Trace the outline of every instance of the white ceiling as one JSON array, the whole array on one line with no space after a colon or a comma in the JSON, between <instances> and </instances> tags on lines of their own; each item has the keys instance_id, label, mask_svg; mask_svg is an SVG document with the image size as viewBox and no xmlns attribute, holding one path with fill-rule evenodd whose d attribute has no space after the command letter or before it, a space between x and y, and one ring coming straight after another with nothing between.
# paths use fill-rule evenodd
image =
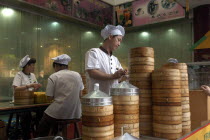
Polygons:
<instances>
[{"instance_id":1,"label":"white ceiling","mask_svg":"<svg viewBox=\"0 0 210 140\"><path fill-rule=\"evenodd\" d=\"M210 0L189 0L190 7L191 9L201 5L208 4L210 4ZM133 1L135 0L101 0L103 1L114 6L129 2ZM186 7L186 0L173 0L176 1L181 5L184 7Z\"/></svg>"},{"instance_id":2,"label":"white ceiling","mask_svg":"<svg viewBox=\"0 0 210 140\"><path fill-rule=\"evenodd\" d=\"M210 0L189 0L190 9L194 8L198 6L206 4L210 4ZM186 0L175 0L184 7L186 7Z\"/></svg>"}]
</instances>

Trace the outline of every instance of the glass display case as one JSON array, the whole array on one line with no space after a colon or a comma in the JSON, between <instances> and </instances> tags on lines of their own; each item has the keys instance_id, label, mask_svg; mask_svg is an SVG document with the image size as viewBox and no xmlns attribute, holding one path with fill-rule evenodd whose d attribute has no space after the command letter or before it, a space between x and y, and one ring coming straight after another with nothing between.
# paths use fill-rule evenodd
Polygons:
<instances>
[{"instance_id":1,"label":"glass display case","mask_svg":"<svg viewBox=\"0 0 210 140\"><path fill-rule=\"evenodd\" d=\"M189 85L189 89L192 90L196 90L200 89L201 84L202 85L206 85L210 86L210 61L208 62L197 62L187 63L188 67L188 73Z\"/></svg>"}]
</instances>

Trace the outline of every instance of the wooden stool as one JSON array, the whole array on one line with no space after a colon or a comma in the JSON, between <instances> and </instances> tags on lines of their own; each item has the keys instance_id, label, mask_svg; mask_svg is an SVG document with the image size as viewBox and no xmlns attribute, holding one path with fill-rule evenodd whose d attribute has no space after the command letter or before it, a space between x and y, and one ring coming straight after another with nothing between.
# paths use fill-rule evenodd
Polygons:
<instances>
[{"instance_id":1,"label":"wooden stool","mask_svg":"<svg viewBox=\"0 0 210 140\"><path fill-rule=\"evenodd\" d=\"M56 135L58 135L58 134L63 137L67 138L67 133L68 135L67 128L68 130L68 125L73 124L74 126L74 138L80 138L81 136L81 134L78 123L79 122L82 120L78 119L71 119L69 120L58 120L56 121L57 125L57 132L56 134L54 133ZM52 131L56 132L55 130Z\"/></svg>"}]
</instances>

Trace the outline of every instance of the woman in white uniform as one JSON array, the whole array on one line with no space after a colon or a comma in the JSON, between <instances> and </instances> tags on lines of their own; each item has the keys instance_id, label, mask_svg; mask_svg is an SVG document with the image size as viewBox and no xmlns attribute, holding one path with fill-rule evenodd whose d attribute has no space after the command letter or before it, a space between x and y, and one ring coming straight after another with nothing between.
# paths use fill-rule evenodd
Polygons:
<instances>
[{"instance_id":1,"label":"woman in white uniform","mask_svg":"<svg viewBox=\"0 0 210 140\"><path fill-rule=\"evenodd\" d=\"M23 58L22 58L19 65L22 69L22 71L18 72L15 77L13 81L13 85L14 91L29 90L36 90L42 86L37 82L37 80L35 76L32 72L34 72L35 65L36 61L36 59L28 57L30 56L28 55L27 55Z\"/></svg>"},{"instance_id":2,"label":"woman in white uniform","mask_svg":"<svg viewBox=\"0 0 210 140\"><path fill-rule=\"evenodd\" d=\"M22 71L18 72L15 77L12 85L14 89L14 93L16 91L24 91L26 90L35 91L42 86L38 83L36 78L34 74L31 72L34 72L35 65L36 61L36 59L28 57L30 56L28 55L27 55L23 58L22 58L19 64L19 65L22 69ZM20 124L23 131L22 132L22 136L24 140L27 140L31 138L30 136L30 132L31 120L32 119L31 114L30 112L24 112L22 113L16 114L20 116Z\"/></svg>"},{"instance_id":3,"label":"woman in white uniform","mask_svg":"<svg viewBox=\"0 0 210 140\"><path fill-rule=\"evenodd\" d=\"M87 84L88 92L89 92L93 91L94 85L95 83L99 83L100 87L100 90L108 94L110 89L113 85L118 83L118 79L120 78L127 73L127 70L123 70L121 65L118 59L113 54L112 56L112 52L116 50L120 45L124 36L125 32L123 27L119 25L118 26L108 25L101 31L101 36L102 36L104 40L103 45L99 48L93 48L89 50L86 54L85 61L85 65Z\"/></svg>"}]
</instances>

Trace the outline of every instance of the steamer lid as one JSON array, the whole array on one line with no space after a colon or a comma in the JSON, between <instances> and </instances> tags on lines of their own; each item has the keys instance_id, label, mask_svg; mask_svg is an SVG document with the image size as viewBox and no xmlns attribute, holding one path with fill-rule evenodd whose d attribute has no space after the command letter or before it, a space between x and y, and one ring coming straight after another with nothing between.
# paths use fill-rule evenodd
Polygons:
<instances>
[{"instance_id":1,"label":"steamer lid","mask_svg":"<svg viewBox=\"0 0 210 140\"><path fill-rule=\"evenodd\" d=\"M134 86L128 82L126 81L124 81L120 83L113 86L110 91L111 95L139 95L139 88L138 88Z\"/></svg>"},{"instance_id":2,"label":"steamer lid","mask_svg":"<svg viewBox=\"0 0 210 140\"><path fill-rule=\"evenodd\" d=\"M105 93L99 90L99 85L97 82L94 86L94 91L93 91L82 97L81 101L83 105L94 106L103 106L110 105L114 104L112 102L112 97Z\"/></svg>"}]
</instances>

